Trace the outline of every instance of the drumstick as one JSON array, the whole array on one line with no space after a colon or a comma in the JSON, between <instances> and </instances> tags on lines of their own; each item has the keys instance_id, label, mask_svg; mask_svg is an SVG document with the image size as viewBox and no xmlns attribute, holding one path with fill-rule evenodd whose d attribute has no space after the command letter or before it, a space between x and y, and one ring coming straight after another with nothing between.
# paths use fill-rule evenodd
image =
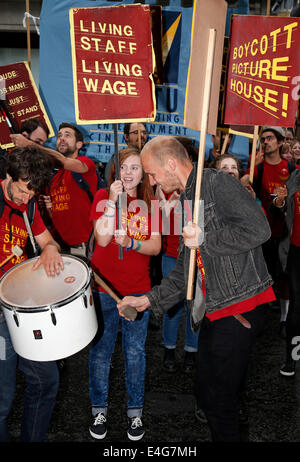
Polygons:
<instances>
[{"instance_id":1,"label":"drumstick","mask_svg":"<svg viewBox=\"0 0 300 462\"><path fill-rule=\"evenodd\" d=\"M0 267L4 266L5 264L15 256L20 257L23 253L22 249L18 246L17 245L12 247L12 254L11 254L7 257L0 263Z\"/></svg>"},{"instance_id":2,"label":"drumstick","mask_svg":"<svg viewBox=\"0 0 300 462\"><path fill-rule=\"evenodd\" d=\"M98 274L93 271L95 281L96 281L98 285L102 287L118 304L119 302L120 304L121 300L105 282L100 278ZM137 312L134 307L132 307L128 305L127 305L122 309L122 313L126 316L125 317L131 320L135 319L137 315Z\"/></svg>"}]
</instances>

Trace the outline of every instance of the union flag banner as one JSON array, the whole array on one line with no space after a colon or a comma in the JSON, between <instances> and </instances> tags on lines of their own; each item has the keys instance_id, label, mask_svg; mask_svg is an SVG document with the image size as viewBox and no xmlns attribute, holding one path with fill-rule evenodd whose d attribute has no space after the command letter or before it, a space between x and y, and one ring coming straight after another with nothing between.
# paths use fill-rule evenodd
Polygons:
<instances>
[{"instance_id":1,"label":"union flag banner","mask_svg":"<svg viewBox=\"0 0 300 462\"><path fill-rule=\"evenodd\" d=\"M121 5L121 6L86 8L70 8L71 39L75 111L76 120L78 124L92 124L96 123L136 121L153 121L156 116L156 109L153 76L155 62L152 43L150 5L133 5Z\"/></svg>"},{"instance_id":2,"label":"union flag banner","mask_svg":"<svg viewBox=\"0 0 300 462\"><path fill-rule=\"evenodd\" d=\"M299 19L291 17L251 16L234 15L232 18L230 40L230 46L227 81L225 113L225 124L246 125L294 126L297 108L299 83L300 55L299 41L300 35Z\"/></svg>"}]
</instances>

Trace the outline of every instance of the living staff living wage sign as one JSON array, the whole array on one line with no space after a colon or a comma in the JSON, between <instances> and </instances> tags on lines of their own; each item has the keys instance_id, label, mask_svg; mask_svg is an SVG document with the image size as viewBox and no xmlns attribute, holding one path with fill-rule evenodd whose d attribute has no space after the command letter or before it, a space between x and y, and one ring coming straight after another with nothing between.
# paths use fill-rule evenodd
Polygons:
<instances>
[{"instance_id":1,"label":"living staff living wage sign","mask_svg":"<svg viewBox=\"0 0 300 462\"><path fill-rule=\"evenodd\" d=\"M284 17L244 16L236 15L232 17L230 40L230 48L227 83L225 117L225 124L285 126L294 126L297 108L299 82L300 54L299 42L300 38L299 18Z\"/></svg>"},{"instance_id":2,"label":"living staff living wage sign","mask_svg":"<svg viewBox=\"0 0 300 462\"><path fill-rule=\"evenodd\" d=\"M153 121L156 115L154 86L152 75L154 68L154 57L151 34L150 5L122 5L110 7L78 8L70 9L70 17L75 107L76 120L78 124L92 124L97 123L135 121Z\"/></svg>"}]
</instances>

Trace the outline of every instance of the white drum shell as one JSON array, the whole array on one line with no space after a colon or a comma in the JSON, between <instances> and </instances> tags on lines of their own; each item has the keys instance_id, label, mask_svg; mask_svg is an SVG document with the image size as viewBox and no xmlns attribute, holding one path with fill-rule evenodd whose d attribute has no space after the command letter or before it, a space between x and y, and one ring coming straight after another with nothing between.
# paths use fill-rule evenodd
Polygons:
<instances>
[{"instance_id":1,"label":"white drum shell","mask_svg":"<svg viewBox=\"0 0 300 462\"><path fill-rule=\"evenodd\" d=\"M61 302L56 306L26 309L26 308L6 306L8 304L1 304L3 310L10 334L12 343L15 350L19 355L27 359L38 361L53 361L73 355L88 345L93 339L97 332L98 326L96 314L90 285L90 281L87 281L84 288L72 297ZM67 258L76 258L67 256Z\"/></svg>"}]
</instances>

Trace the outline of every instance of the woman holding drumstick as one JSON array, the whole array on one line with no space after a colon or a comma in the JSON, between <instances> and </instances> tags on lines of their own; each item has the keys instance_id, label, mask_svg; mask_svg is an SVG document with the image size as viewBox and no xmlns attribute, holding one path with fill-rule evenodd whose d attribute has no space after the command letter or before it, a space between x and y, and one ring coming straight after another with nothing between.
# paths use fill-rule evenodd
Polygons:
<instances>
[{"instance_id":1,"label":"woman holding drumstick","mask_svg":"<svg viewBox=\"0 0 300 462\"><path fill-rule=\"evenodd\" d=\"M91 220L93 220L96 245L91 262L92 268L107 280L121 296L132 294L143 294L151 288L149 272L150 255L157 255L161 248L161 237L159 233L159 224L158 201L153 200L157 205L156 220L151 219L151 201L155 198L147 176L143 172L139 152L135 147L128 147L119 153L120 171L120 179L115 180L115 165L112 166L108 188L100 190L96 193L91 212ZM125 360L126 387L129 397L127 403L128 429L127 433L129 440L140 440L145 433L142 421L142 415L144 399L145 349L149 312L139 313L135 321L128 321L120 317L114 299L99 286L95 295L100 299L103 322L103 333L99 341L91 347L89 362L90 374L90 396L92 407L93 421L89 429L92 436L97 439L103 439L106 435L110 364L118 332L119 319L122 327L122 341ZM117 229L116 205L119 195L126 192L127 206L122 212L122 230ZM119 246L123 247L123 258L119 259Z\"/></svg>"}]
</instances>

